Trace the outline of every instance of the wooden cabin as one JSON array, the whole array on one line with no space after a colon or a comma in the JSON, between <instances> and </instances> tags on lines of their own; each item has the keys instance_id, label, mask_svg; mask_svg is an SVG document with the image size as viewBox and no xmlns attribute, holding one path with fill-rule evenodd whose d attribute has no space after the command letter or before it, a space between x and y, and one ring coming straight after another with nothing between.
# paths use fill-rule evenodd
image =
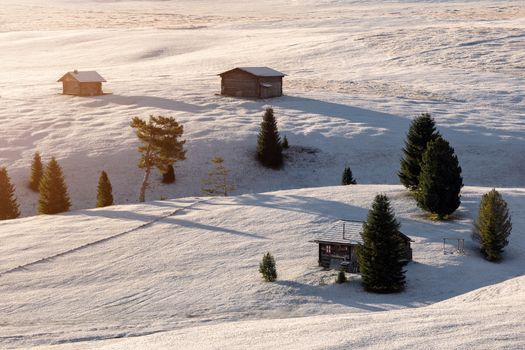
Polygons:
<instances>
[{"instance_id":1,"label":"wooden cabin","mask_svg":"<svg viewBox=\"0 0 525 350\"><path fill-rule=\"evenodd\" d=\"M330 229L324 232L316 238L313 242L317 243L319 247L318 254L318 260L319 266L334 269L343 269L348 272L359 273L358 255L358 251L363 243L361 237L363 222L353 221L340 221ZM404 257L403 261L408 262L412 260L411 238L402 233L399 234L400 242L404 249Z\"/></svg>"},{"instance_id":2,"label":"wooden cabin","mask_svg":"<svg viewBox=\"0 0 525 350\"><path fill-rule=\"evenodd\" d=\"M62 82L63 86L63 94L67 95L84 96L94 96L103 94L102 85L106 80L95 71L79 71L75 70L71 72L68 72L57 81Z\"/></svg>"},{"instance_id":3,"label":"wooden cabin","mask_svg":"<svg viewBox=\"0 0 525 350\"><path fill-rule=\"evenodd\" d=\"M221 94L228 96L239 97L262 98L260 99L283 96L283 78L285 74L267 67L238 67L220 74L221 80Z\"/></svg>"}]
</instances>

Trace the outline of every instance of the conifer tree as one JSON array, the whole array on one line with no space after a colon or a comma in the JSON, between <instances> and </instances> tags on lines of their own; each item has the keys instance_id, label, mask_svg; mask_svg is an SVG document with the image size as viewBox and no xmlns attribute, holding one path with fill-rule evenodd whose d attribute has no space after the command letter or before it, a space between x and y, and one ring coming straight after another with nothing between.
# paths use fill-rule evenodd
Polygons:
<instances>
[{"instance_id":1,"label":"conifer tree","mask_svg":"<svg viewBox=\"0 0 525 350\"><path fill-rule=\"evenodd\" d=\"M173 164L172 166L171 164L167 166L167 170L166 171L162 173L162 183L169 184L175 183L176 179Z\"/></svg>"},{"instance_id":2,"label":"conifer tree","mask_svg":"<svg viewBox=\"0 0 525 350\"><path fill-rule=\"evenodd\" d=\"M214 157L211 161L214 167L208 174L208 177L202 181L202 190L206 195L215 196L228 196L229 193L235 189L235 188L229 179L229 175L230 171L223 165L224 159L221 157Z\"/></svg>"},{"instance_id":3,"label":"conifer tree","mask_svg":"<svg viewBox=\"0 0 525 350\"><path fill-rule=\"evenodd\" d=\"M276 121L274 115L273 109L269 106L265 112L258 136L256 149L258 160L264 165L268 167L275 168L281 167L283 162L282 147Z\"/></svg>"},{"instance_id":4,"label":"conifer tree","mask_svg":"<svg viewBox=\"0 0 525 350\"><path fill-rule=\"evenodd\" d=\"M282 141L282 148L284 149L288 149L289 147L289 143L286 135L285 135Z\"/></svg>"},{"instance_id":5,"label":"conifer tree","mask_svg":"<svg viewBox=\"0 0 525 350\"><path fill-rule=\"evenodd\" d=\"M444 219L455 211L460 206L460 192L463 185L461 173L461 168L453 149L446 140L440 136L429 143L422 159L421 170L419 181L419 188L416 194L416 199L419 207L429 212L437 215L438 219Z\"/></svg>"},{"instance_id":6,"label":"conifer tree","mask_svg":"<svg viewBox=\"0 0 525 350\"><path fill-rule=\"evenodd\" d=\"M10 179L5 166L0 169L0 220L5 220L18 218L20 215L19 207L15 195L15 188Z\"/></svg>"},{"instance_id":7,"label":"conifer tree","mask_svg":"<svg viewBox=\"0 0 525 350\"><path fill-rule=\"evenodd\" d=\"M419 182L420 168L422 157L429 141L433 140L440 135L436 130L434 120L429 113L424 113L412 120L407 136L403 150L404 155L401 161L400 168L398 175L402 184L407 188L411 190L417 189Z\"/></svg>"},{"instance_id":8,"label":"conifer tree","mask_svg":"<svg viewBox=\"0 0 525 350\"><path fill-rule=\"evenodd\" d=\"M387 196L382 193L376 196L371 208L368 213L367 221L363 225L362 237L363 243L359 251L359 266L362 278L362 283L365 290L378 293L385 293L398 292L403 290L405 285L405 273L402 260L404 255L399 229L400 225L395 218L394 214Z\"/></svg>"},{"instance_id":9,"label":"conifer tree","mask_svg":"<svg viewBox=\"0 0 525 350\"><path fill-rule=\"evenodd\" d=\"M34 155L31 167L31 174L29 180L29 187L32 191L37 192L39 191L39 186L41 179L43 175L44 169L42 162L41 157L38 151L34 153Z\"/></svg>"},{"instance_id":10,"label":"conifer tree","mask_svg":"<svg viewBox=\"0 0 525 350\"><path fill-rule=\"evenodd\" d=\"M147 122L137 117L132 118L131 127L135 129L141 144L138 148L141 158L139 162L139 168L144 169L144 175L139 195L139 201L144 203L145 199L146 190L149 185L149 178L153 167L157 167L162 172L166 172L169 165L173 165L177 161L185 159L184 140L179 140L183 133L183 126L178 123L173 117L154 116L150 116L149 121Z\"/></svg>"},{"instance_id":11,"label":"conifer tree","mask_svg":"<svg viewBox=\"0 0 525 350\"><path fill-rule=\"evenodd\" d=\"M262 261L259 266L259 271L262 275L263 279L268 282L272 282L276 280L277 278L277 273L275 260L273 256L268 252L263 257Z\"/></svg>"},{"instance_id":12,"label":"conifer tree","mask_svg":"<svg viewBox=\"0 0 525 350\"><path fill-rule=\"evenodd\" d=\"M507 204L499 192L494 189L483 195L481 200L477 219L474 224L474 235L479 239L481 252L488 261L500 261L505 248L508 244L508 238L511 232L512 228L511 218L508 211Z\"/></svg>"},{"instance_id":13,"label":"conifer tree","mask_svg":"<svg viewBox=\"0 0 525 350\"><path fill-rule=\"evenodd\" d=\"M114 204L114 199L112 193L112 186L108 176L106 172L102 171L100 175L97 190L97 207L103 207L110 206Z\"/></svg>"},{"instance_id":14,"label":"conifer tree","mask_svg":"<svg viewBox=\"0 0 525 350\"><path fill-rule=\"evenodd\" d=\"M68 211L71 205L64 177L60 166L53 156L47 165L40 183L39 190L40 194L38 206L38 214L55 214Z\"/></svg>"},{"instance_id":15,"label":"conifer tree","mask_svg":"<svg viewBox=\"0 0 525 350\"><path fill-rule=\"evenodd\" d=\"M347 282L347 278L345 272L341 269L338 273L336 280L337 285L338 284L341 284Z\"/></svg>"},{"instance_id":16,"label":"conifer tree","mask_svg":"<svg viewBox=\"0 0 525 350\"><path fill-rule=\"evenodd\" d=\"M349 185L356 184L356 182L354 178L351 170L349 166L346 166L343 171L342 180L342 185Z\"/></svg>"}]
</instances>

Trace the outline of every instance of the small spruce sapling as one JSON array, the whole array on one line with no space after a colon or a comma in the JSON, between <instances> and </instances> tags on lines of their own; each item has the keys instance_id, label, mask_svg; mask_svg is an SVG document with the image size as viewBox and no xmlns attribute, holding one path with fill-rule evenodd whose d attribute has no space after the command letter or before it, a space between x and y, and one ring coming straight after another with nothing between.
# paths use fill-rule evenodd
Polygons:
<instances>
[{"instance_id":1,"label":"small spruce sapling","mask_svg":"<svg viewBox=\"0 0 525 350\"><path fill-rule=\"evenodd\" d=\"M349 166L346 166L343 171L341 184L344 185L352 185L357 183L353 177L353 174Z\"/></svg>"},{"instance_id":2,"label":"small spruce sapling","mask_svg":"<svg viewBox=\"0 0 525 350\"><path fill-rule=\"evenodd\" d=\"M272 282L276 280L277 278L277 273L275 259L269 252L264 255L262 260L259 266L259 271L262 275L263 279L268 282Z\"/></svg>"},{"instance_id":3,"label":"small spruce sapling","mask_svg":"<svg viewBox=\"0 0 525 350\"><path fill-rule=\"evenodd\" d=\"M338 273L336 280L337 285L338 284L341 284L347 282L347 278L345 272L341 269Z\"/></svg>"},{"instance_id":4,"label":"small spruce sapling","mask_svg":"<svg viewBox=\"0 0 525 350\"><path fill-rule=\"evenodd\" d=\"M102 170L99 180L97 190L97 207L104 207L113 205L114 201L112 193L112 186L108 176L106 172Z\"/></svg>"},{"instance_id":5,"label":"small spruce sapling","mask_svg":"<svg viewBox=\"0 0 525 350\"><path fill-rule=\"evenodd\" d=\"M283 138L282 144L282 148L284 149L288 149L289 148L289 144L286 134Z\"/></svg>"}]
</instances>

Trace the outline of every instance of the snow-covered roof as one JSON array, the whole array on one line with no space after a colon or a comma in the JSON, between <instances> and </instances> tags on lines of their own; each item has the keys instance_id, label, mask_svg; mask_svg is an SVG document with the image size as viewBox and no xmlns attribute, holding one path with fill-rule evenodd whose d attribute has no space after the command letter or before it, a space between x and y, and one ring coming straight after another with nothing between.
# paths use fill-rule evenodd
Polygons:
<instances>
[{"instance_id":1,"label":"snow-covered roof","mask_svg":"<svg viewBox=\"0 0 525 350\"><path fill-rule=\"evenodd\" d=\"M268 67L238 67L220 74L221 75L229 72L236 69L239 69L255 76L262 77L284 77L286 74L283 73L275 70Z\"/></svg>"},{"instance_id":2,"label":"snow-covered roof","mask_svg":"<svg viewBox=\"0 0 525 350\"><path fill-rule=\"evenodd\" d=\"M61 82L68 75L72 76L73 78L79 82L106 82L106 81L100 74L95 71L76 71L76 70L67 73L58 80L58 82Z\"/></svg>"},{"instance_id":3,"label":"snow-covered roof","mask_svg":"<svg viewBox=\"0 0 525 350\"><path fill-rule=\"evenodd\" d=\"M352 221L340 220L328 229L324 231L315 238L313 242L325 242L343 244L362 244L363 242L361 236L362 231L363 227L363 222L357 221ZM400 232L400 237L408 241L412 241L412 239L404 234Z\"/></svg>"},{"instance_id":4,"label":"snow-covered roof","mask_svg":"<svg viewBox=\"0 0 525 350\"><path fill-rule=\"evenodd\" d=\"M345 244L361 244L362 242L361 235L363 223L356 221L341 221L343 220L337 222L328 229L324 231L315 238L314 242L327 242Z\"/></svg>"}]
</instances>

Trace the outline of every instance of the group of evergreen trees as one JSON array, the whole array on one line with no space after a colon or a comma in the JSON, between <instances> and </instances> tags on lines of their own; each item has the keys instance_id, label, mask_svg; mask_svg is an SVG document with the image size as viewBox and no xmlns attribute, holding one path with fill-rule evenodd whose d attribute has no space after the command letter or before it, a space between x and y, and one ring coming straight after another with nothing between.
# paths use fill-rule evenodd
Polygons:
<instances>
[{"instance_id":1,"label":"group of evergreen trees","mask_svg":"<svg viewBox=\"0 0 525 350\"><path fill-rule=\"evenodd\" d=\"M435 123L430 114L424 113L413 120L409 129L403 151L404 155L398 175L402 184L413 192L419 207L437 216L438 219L444 219L453 213L461 204L460 193L463 183L459 162L453 148L436 130ZM474 236L480 241L480 251L487 260L494 261L501 260L504 247L507 245L512 226L506 202L499 193L494 189L482 197L478 214L474 227Z\"/></svg>"},{"instance_id":2,"label":"group of evergreen trees","mask_svg":"<svg viewBox=\"0 0 525 350\"><path fill-rule=\"evenodd\" d=\"M28 183L28 187L33 191L39 193L37 210L38 214L56 214L68 211L71 207L71 203L62 169L58 162L53 156L45 167L39 152L36 152L33 158L31 166L31 171ZM15 194L15 186L12 184L8 174L6 168L0 168L0 220L14 219L20 216L19 206ZM106 172L102 170L99 180L97 191L97 199L96 206L101 207L113 205L112 187Z\"/></svg>"},{"instance_id":3,"label":"group of evergreen trees","mask_svg":"<svg viewBox=\"0 0 525 350\"><path fill-rule=\"evenodd\" d=\"M434 119L428 113L424 113L414 119L409 129L403 150L404 156L401 161L400 171L398 175L402 184L413 192L419 207L435 215L440 219L448 218L460 205L460 192L463 185L460 165L454 150L450 145L436 130Z\"/></svg>"}]
</instances>

